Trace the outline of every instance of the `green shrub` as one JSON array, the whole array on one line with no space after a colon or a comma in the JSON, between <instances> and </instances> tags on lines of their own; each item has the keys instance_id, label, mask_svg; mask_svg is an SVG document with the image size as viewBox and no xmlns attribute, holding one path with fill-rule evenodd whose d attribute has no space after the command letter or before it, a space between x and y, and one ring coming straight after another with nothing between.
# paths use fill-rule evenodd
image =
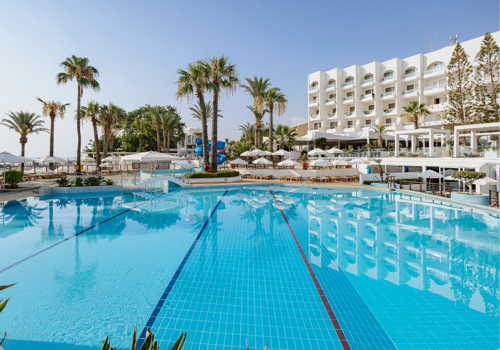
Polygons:
<instances>
[{"instance_id":1,"label":"green shrub","mask_svg":"<svg viewBox=\"0 0 500 350\"><path fill-rule=\"evenodd\" d=\"M77 187L80 187L84 185L83 178L79 177L77 177L73 182L72 180L72 184Z\"/></svg>"},{"instance_id":2,"label":"green shrub","mask_svg":"<svg viewBox=\"0 0 500 350\"><path fill-rule=\"evenodd\" d=\"M327 147L328 143L327 144L327 139L323 137L319 137L321 138L317 138L314 142L314 146L315 148L319 148L323 150Z\"/></svg>"},{"instance_id":3,"label":"green shrub","mask_svg":"<svg viewBox=\"0 0 500 350\"><path fill-rule=\"evenodd\" d=\"M10 170L5 172L5 182L9 184L13 188L18 188L17 184L22 181L24 174L23 172L14 170Z\"/></svg>"},{"instance_id":4,"label":"green shrub","mask_svg":"<svg viewBox=\"0 0 500 350\"><path fill-rule=\"evenodd\" d=\"M54 181L60 187L66 187L70 186L72 182L65 177L62 177Z\"/></svg>"},{"instance_id":5,"label":"green shrub","mask_svg":"<svg viewBox=\"0 0 500 350\"><path fill-rule=\"evenodd\" d=\"M107 180L104 180L105 185L115 185L115 182L114 181L110 179L105 179Z\"/></svg>"},{"instance_id":6,"label":"green shrub","mask_svg":"<svg viewBox=\"0 0 500 350\"><path fill-rule=\"evenodd\" d=\"M460 171L452 173L452 178L459 180L465 183L469 188L469 194L473 194L472 188L473 182L477 180L482 179L486 177L486 173L482 172L470 171Z\"/></svg>"},{"instance_id":7,"label":"green shrub","mask_svg":"<svg viewBox=\"0 0 500 350\"><path fill-rule=\"evenodd\" d=\"M87 177L87 178L83 180L84 185L87 186L99 186L100 184L104 179L104 177L102 176L90 176L92 177Z\"/></svg>"},{"instance_id":8,"label":"green shrub","mask_svg":"<svg viewBox=\"0 0 500 350\"><path fill-rule=\"evenodd\" d=\"M215 173L196 172L190 173L190 178L211 178L228 177L232 177L239 176L239 172L238 171L228 170L222 170ZM189 175L187 174L184 176L186 177Z\"/></svg>"},{"instance_id":9,"label":"green shrub","mask_svg":"<svg viewBox=\"0 0 500 350\"><path fill-rule=\"evenodd\" d=\"M155 339L155 334L147 330L146 334L146 338L141 346L138 350L160 350L158 343ZM173 346L170 350L182 350L184 346L187 336L187 332L181 334ZM101 350L116 350L116 347L112 347L108 336L104 341L102 341L103 345ZM136 325L132 338L132 350L138 349L139 345L137 341L137 327Z\"/></svg>"}]
</instances>

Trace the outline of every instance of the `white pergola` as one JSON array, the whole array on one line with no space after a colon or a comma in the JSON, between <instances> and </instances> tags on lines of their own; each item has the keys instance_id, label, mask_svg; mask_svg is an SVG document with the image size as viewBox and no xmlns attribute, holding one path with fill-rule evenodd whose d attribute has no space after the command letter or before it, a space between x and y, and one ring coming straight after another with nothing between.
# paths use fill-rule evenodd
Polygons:
<instances>
[{"instance_id":1,"label":"white pergola","mask_svg":"<svg viewBox=\"0 0 500 350\"><path fill-rule=\"evenodd\" d=\"M458 141L459 137L470 137L471 150L474 151L477 149L477 137L484 136L488 136L496 134L500 134L500 122L495 123L475 124L470 125L456 126L454 128L454 149L453 156L456 158L459 154L459 143ZM470 131L470 133L464 134L460 134L459 131ZM491 130L495 130L496 128L499 132L491 132ZM482 131L488 131L483 133L477 133Z\"/></svg>"},{"instance_id":2,"label":"white pergola","mask_svg":"<svg viewBox=\"0 0 500 350\"><path fill-rule=\"evenodd\" d=\"M418 136L429 138L429 154L432 156L434 153L434 139L436 135L441 135L442 140L440 141L443 143L447 141L450 137L450 130L440 129L424 128L426 129L405 130L395 131L395 157L399 157L399 146L400 136L405 135L411 137L411 149L412 153L416 153L417 141Z\"/></svg>"}]
</instances>

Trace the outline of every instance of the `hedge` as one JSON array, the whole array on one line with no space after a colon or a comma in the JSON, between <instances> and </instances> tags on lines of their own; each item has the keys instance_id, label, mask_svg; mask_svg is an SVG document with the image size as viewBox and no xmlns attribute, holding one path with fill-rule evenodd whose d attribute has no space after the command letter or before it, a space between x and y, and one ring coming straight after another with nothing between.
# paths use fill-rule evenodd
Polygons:
<instances>
[{"instance_id":1,"label":"hedge","mask_svg":"<svg viewBox=\"0 0 500 350\"><path fill-rule=\"evenodd\" d=\"M230 177L235 177L240 175L239 171L227 170L220 170L222 171L217 171L217 173L197 172L193 172L189 174L189 178L209 178ZM185 175L187 178L188 174Z\"/></svg>"},{"instance_id":2,"label":"hedge","mask_svg":"<svg viewBox=\"0 0 500 350\"><path fill-rule=\"evenodd\" d=\"M22 181L24 174L23 172L14 170L7 170L9 171L5 171L5 182L9 184L13 188L18 188L17 184Z\"/></svg>"}]
</instances>

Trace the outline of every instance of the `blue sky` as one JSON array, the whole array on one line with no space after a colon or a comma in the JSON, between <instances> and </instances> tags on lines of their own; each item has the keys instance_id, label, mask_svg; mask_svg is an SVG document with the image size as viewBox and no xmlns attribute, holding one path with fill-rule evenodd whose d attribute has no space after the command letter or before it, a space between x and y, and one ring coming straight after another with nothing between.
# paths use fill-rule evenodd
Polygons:
<instances>
[{"instance_id":1,"label":"blue sky","mask_svg":"<svg viewBox=\"0 0 500 350\"><path fill-rule=\"evenodd\" d=\"M197 123L190 115L186 101L177 101L174 96L177 69L205 56L226 54L237 66L241 77L270 77L272 85L280 87L289 99L288 111L277 122L293 125L307 119L307 75L316 71L386 60L396 57L402 58L430 51L430 33L437 30L439 48L448 45L450 35L458 34L460 42L499 30L499 2L495 0L475 1L280 1L94 1L76 2L48 1L11 1L0 4L0 118L7 112L25 110L41 114L41 107L36 98L73 103L65 120L56 122L56 155L66 157L76 155L76 125L73 119L76 102L76 87L74 83L57 87L54 76L61 71L58 64L71 54L87 57L100 72L101 93L84 91L83 102L93 99L103 103L113 102L129 111L145 104L173 105L177 107L188 127ZM251 104L251 98L240 90L234 96L221 98L220 107L224 118L219 129L220 138L239 139L238 126L253 120L246 106ZM19 136L0 125L0 150L20 154ZM27 145L27 156L48 155L48 134L30 136ZM93 135L89 124L83 127L83 146Z\"/></svg>"}]
</instances>

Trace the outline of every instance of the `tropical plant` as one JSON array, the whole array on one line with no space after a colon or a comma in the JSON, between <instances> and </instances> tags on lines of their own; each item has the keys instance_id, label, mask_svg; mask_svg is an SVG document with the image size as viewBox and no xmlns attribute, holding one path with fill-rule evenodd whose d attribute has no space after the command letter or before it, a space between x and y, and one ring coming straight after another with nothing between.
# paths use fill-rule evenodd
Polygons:
<instances>
[{"instance_id":1,"label":"tropical plant","mask_svg":"<svg viewBox=\"0 0 500 350\"><path fill-rule=\"evenodd\" d=\"M418 125L425 117L425 116L430 114L429 110L426 108L425 104L421 103L420 105L418 101L413 101L407 106L403 106L404 113L401 116L405 122L413 122L415 129L418 129Z\"/></svg>"},{"instance_id":2,"label":"tropical plant","mask_svg":"<svg viewBox=\"0 0 500 350\"><path fill-rule=\"evenodd\" d=\"M100 149L98 131L98 122L100 115L100 111L101 109L99 104L94 101L90 101L87 106L81 106L81 119L89 121L92 123L94 138L95 147L96 155L96 165L98 170L100 170L101 159L100 154Z\"/></svg>"},{"instance_id":3,"label":"tropical plant","mask_svg":"<svg viewBox=\"0 0 500 350\"><path fill-rule=\"evenodd\" d=\"M260 148L261 143L262 139L262 121L265 115L265 114L269 112L269 110L265 109L261 112L257 110L253 107L251 106L247 106L247 108L251 110L254 116L255 120L255 144L257 148Z\"/></svg>"},{"instance_id":4,"label":"tropical plant","mask_svg":"<svg viewBox=\"0 0 500 350\"><path fill-rule=\"evenodd\" d=\"M457 43L446 71L447 83L446 94L447 98L447 102L444 119L445 127L452 130L456 125L463 125L471 123L473 120L474 109L473 100L473 70L467 55L459 42Z\"/></svg>"},{"instance_id":5,"label":"tropical plant","mask_svg":"<svg viewBox=\"0 0 500 350\"><path fill-rule=\"evenodd\" d=\"M245 78L248 84L249 85L241 84L240 86L245 92L249 93L253 100L253 108L261 113L263 113L264 106L263 95L267 90L270 85L269 80L271 78L262 79L264 78L257 78L257 76L254 76L253 80L249 78Z\"/></svg>"},{"instance_id":6,"label":"tropical plant","mask_svg":"<svg viewBox=\"0 0 500 350\"><path fill-rule=\"evenodd\" d=\"M328 144L326 138L322 137L321 137L314 140L314 148L319 148L323 150L326 148Z\"/></svg>"},{"instance_id":7,"label":"tropical plant","mask_svg":"<svg viewBox=\"0 0 500 350\"><path fill-rule=\"evenodd\" d=\"M109 151L112 152L114 151L114 147L115 139L117 135L124 127L127 121L127 114L125 110L119 107L115 108L110 107L110 112L112 116L112 122L109 128Z\"/></svg>"},{"instance_id":8,"label":"tropical plant","mask_svg":"<svg viewBox=\"0 0 500 350\"><path fill-rule=\"evenodd\" d=\"M379 124L381 125L373 125L371 128L374 132L378 134L378 140L377 138L379 148L383 148L383 138L382 136L388 128L389 127L383 124Z\"/></svg>"},{"instance_id":9,"label":"tropical plant","mask_svg":"<svg viewBox=\"0 0 500 350\"><path fill-rule=\"evenodd\" d=\"M100 91L100 86L96 79L100 75L97 69L89 64L88 58L78 57L74 55L68 58L59 65L65 70L56 76L57 85L64 84L75 79L77 83L77 138L77 157L76 164L80 169L81 161L81 128L80 124L81 110L81 100L84 88L90 88L94 91Z\"/></svg>"},{"instance_id":10,"label":"tropical plant","mask_svg":"<svg viewBox=\"0 0 500 350\"><path fill-rule=\"evenodd\" d=\"M110 179L105 179L104 181L105 185L111 186L109 185L115 185L115 184L114 180Z\"/></svg>"},{"instance_id":11,"label":"tropical plant","mask_svg":"<svg viewBox=\"0 0 500 350\"><path fill-rule=\"evenodd\" d=\"M177 99L187 98L188 104L195 95L198 100L198 106L200 107L200 111L202 128L202 139L203 161L203 165L209 165L207 120L207 116L205 106L204 93L211 88L206 67L202 62L196 62L192 64L188 64L187 70L182 70L180 69L176 72L180 75L177 82L177 94L176 92Z\"/></svg>"},{"instance_id":12,"label":"tropical plant","mask_svg":"<svg viewBox=\"0 0 500 350\"><path fill-rule=\"evenodd\" d=\"M272 88L267 91L262 93L262 98L266 106L269 111L269 150L273 153L273 115L275 110L279 118L287 109L287 100L285 94L281 93L279 88Z\"/></svg>"},{"instance_id":13,"label":"tropical plant","mask_svg":"<svg viewBox=\"0 0 500 350\"><path fill-rule=\"evenodd\" d=\"M137 340L137 326L136 326L133 333L131 350L158 350L160 349L155 337L154 333L150 332L149 329L146 332L146 337L140 348L138 348L139 344ZM187 336L187 332L181 334L170 350L182 350ZM112 347L108 336L104 341L102 341L103 345L101 350L116 350L116 347Z\"/></svg>"},{"instance_id":14,"label":"tropical plant","mask_svg":"<svg viewBox=\"0 0 500 350\"><path fill-rule=\"evenodd\" d=\"M176 108L169 106L165 108L162 107L160 114L161 116L161 126L163 133L163 148L165 152L169 153L170 147L170 141L172 133L178 128L181 123L181 118L178 114Z\"/></svg>"},{"instance_id":15,"label":"tropical plant","mask_svg":"<svg viewBox=\"0 0 500 350\"><path fill-rule=\"evenodd\" d=\"M474 107L476 115L476 120L483 122L496 122L500 121L499 110L499 105L497 100L500 93L500 48L488 31L484 37L478 59L478 65L476 72L475 93L477 102Z\"/></svg>"},{"instance_id":16,"label":"tropical plant","mask_svg":"<svg viewBox=\"0 0 500 350\"><path fill-rule=\"evenodd\" d=\"M24 175L23 171L9 170L4 172L4 176L6 184L7 182L11 187L12 188L18 188L18 183L21 182Z\"/></svg>"},{"instance_id":17,"label":"tropical plant","mask_svg":"<svg viewBox=\"0 0 500 350\"><path fill-rule=\"evenodd\" d=\"M102 176L91 176L89 177L88 177L83 180L83 184L86 186L99 186L104 179L104 177Z\"/></svg>"},{"instance_id":18,"label":"tropical plant","mask_svg":"<svg viewBox=\"0 0 500 350\"><path fill-rule=\"evenodd\" d=\"M382 159L374 159L375 163L377 163L379 170L380 178L380 182L384 182L383 175L383 169L381 165Z\"/></svg>"},{"instance_id":19,"label":"tropical plant","mask_svg":"<svg viewBox=\"0 0 500 350\"><path fill-rule=\"evenodd\" d=\"M252 124L248 122L246 124L240 125L238 130L242 131L241 141L246 140L247 140L252 143L255 143L255 130L256 132L255 124Z\"/></svg>"},{"instance_id":20,"label":"tropical plant","mask_svg":"<svg viewBox=\"0 0 500 350\"><path fill-rule=\"evenodd\" d=\"M477 180L482 179L486 177L486 173L482 172L470 171L460 171L452 173L452 178L457 179L465 183L469 188L469 194L472 195L473 193L472 188L473 182Z\"/></svg>"},{"instance_id":21,"label":"tropical plant","mask_svg":"<svg viewBox=\"0 0 500 350\"><path fill-rule=\"evenodd\" d=\"M59 187L67 187L71 185L71 181L66 177L62 177L54 181Z\"/></svg>"},{"instance_id":22,"label":"tropical plant","mask_svg":"<svg viewBox=\"0 0 500 350\"><path fill-rule=\"evenodd\" d=\"M76 178L72 183L74 186L79 187L84 186L83 178L79 177L76 177Z\"/></svg>"},{"instance_id":23,"label":"tropical plant","mask_svg":"<svg viewBox=\"0 0 500 350\"><path fill-rule=\"evenodd\" d=\"M8 302L10 299L10 297L3 301L3 299L0 299L0 314L6 306ZM4 290L11 287L15 285L16 284L13 284L9 285L4 285L0 286L0 291ZM7 336L7 333L4 333L4 337L3 338L0 342L0 348L5 341Z\"/></svg>"},{"instance_id":24,"label":"tropical plant","mask_svg":"<svg viewBox=\"0 0 500 350\"><path fill-rule=\"evenodd\" d=\"M295 129L293 129L286 125L278 124L277 128L276 129L276 140L280 147L280 149L284 149L286 147L290 147L294 145L295 143L295 138L297 135L295 131Z\"/></svg>"},{"instance_id":25,"label":"tropical plant","mask_svg":"<svg viewBox=\"0 0 500 350\"><path fill-rule=\"evenodd\" d=\"M54 156L54 136L55 120L58 116L61 119L63 119L66 111L66 107L70 105L69 103L63 104L61 102L55 101L46 102L37 96L37 100L41 102L43 105L42 111L42 115L46 117L50 117L51 124L50 127L50 137L49 156Z\"/></svg>"},{"instance_id":26,"label":"tropical plant","mask_svg":"<svg viewBox=\"0 0 500 350\"><path fill-rule=\"evenodd\" d=\"M161 147L160 130L162 122L162 111L160 106L153 106L147 105L147 113L151 118L151 120L154 125L156 129L157 147L157 152L161 152Z\"/></svg>"},{"instance_id":27,"label":"tropical plant","mask_svg":"<svg viewBox=\"0 0 500 350\"><path fill-rule=\"evenodd\" d=\"M235 64L229 63L227 56L222 55L221 57L215 57L210 58L205 61L206 68L210 82L209 88L213 94L212 132L211 138L212 150L210 155L211 173L217 173L217 153L218 131L218 110L219 97L222 90L225 90L229 94L233 94L239 86L239 79L237 70Z\"/></svg>"},{"instance_id":28,"label":"tropical plant","mask_svg":"<svg viewBox=\"0 0 500 350\"><path fill-rule=\"evenodd\" d=\"M193 118L198 119L201 123L201 109L198 103L188 109L192 111L191 115ZM211 120L213 112L212 103L212 101L209 101L205 103L205 109L207 117L207 122ZM220 114L221 110L219 110L218 117L218 118L222 118L224 117Z\"/></svg>"},{"instance_id":29,"label":"tropical plant","mask_svg":"<svg viewBox=\"0 0 500 350\"><path fill-rule=\"evenodd\" d=\"M25 146L28 141L27 136L33 133L48 132L48 129L44 128L44 122L41 117L33 113L25 112L22 111L18 112L14 112L10 111L6 114L10 119L3 118L0 122L0 124L3 125L16 132L20 134L21 152L21 156L25 157ZM24 171L24 162L21 165L21 171Z\"/></svg>"}]
</instances>

